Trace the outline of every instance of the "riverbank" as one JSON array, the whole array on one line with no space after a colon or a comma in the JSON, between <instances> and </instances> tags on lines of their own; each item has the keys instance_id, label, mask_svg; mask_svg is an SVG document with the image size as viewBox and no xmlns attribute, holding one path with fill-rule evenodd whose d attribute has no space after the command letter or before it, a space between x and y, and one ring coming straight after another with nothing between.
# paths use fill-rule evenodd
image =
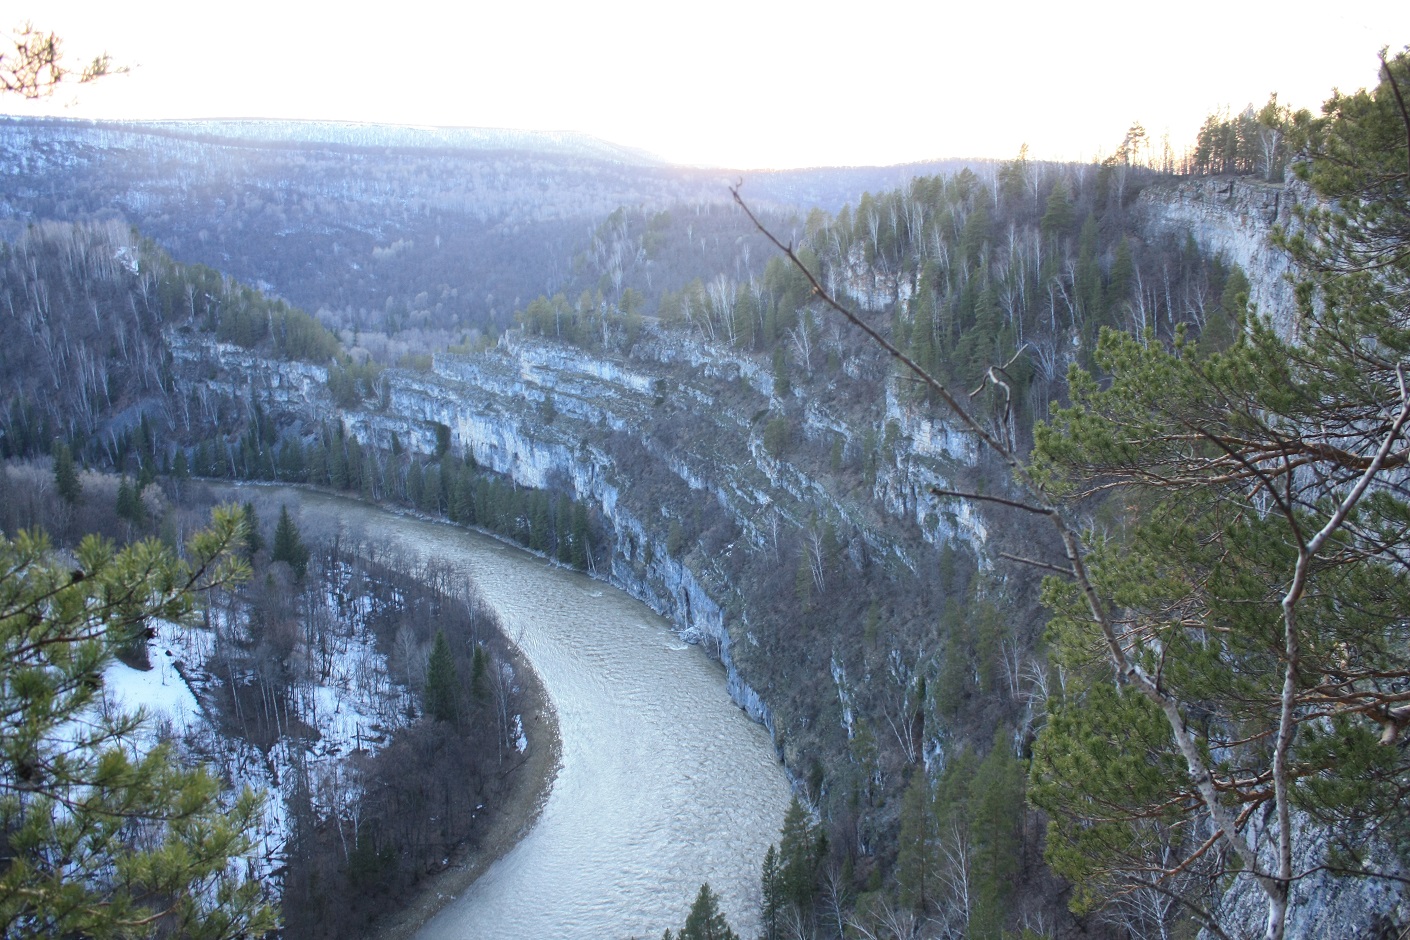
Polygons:
<instances>
[{"instance_id":1,"label":"riverbank","mask_svg":"<svg viewBox=\"0 0 1410 940\"><path fill-rule=\"evenodd\" d=\"M496 861L508 852L533 828L545 806L561 763L562 745L557 716L543 683L521 650L515 647L514 668L523 683L525 730L529 743L523 762L512 771L516 778L512 793L496 808L487 829L475 839L475 844L462 846L443 869L430 875L418 884L415 896L396 911L385 915L365 933L366 940L409 940L440 910L458 898Z\"/></svg>"},{"instance_id":2,"label":"riverbank","mask_svg":"<svg viewBox=\"0 0 1410 940\"><path fill-rule=\"evenodd\" d=\"M515 645L530 662L557 720L557 753L540 765L545 786L538 793L495 800L503 815L470 834L471 849L442 864L443 870L382 905L387 914L369 937L415 937L419 940L517 940L530 935L589 940L615 936L659 936L662 928L682 922L702 882L709 882L741 936L759 931L760 862L780 829L791 794L766 729L748 720L721 682L719 663L698 647L683 643L662 618L620 590L478 532L311 490L250 488L238 495L266 492L272 501L260 514L279 513L284 498L303 506L296 520L304 532L377 544L379 553L414 565L422 558L436 579L467 571ZM521 708L532 733L534 710Z\"/></svg>"},{"instance_id":3,"label":"riverbank","mask_svg":"<svg viewBox=\"0 0 1410 940\"><path fill-rule=\"evenodd\" d=\"M425 875L395 909L384 914L363 933L366 940L410 940L428 920L468 889L492 864L516 846L538 821L550 794L562 760L562 743L556 709L538 672L524 650L518 646L500 624L500 631L508 646L515 676L521 688L523 728L529 746L507 771L510 792L495 805L486 807L484 827L478 826L439 870ZM343 500L378 510L456 529L462 528L444 520L367 500L329 493L315 487L202 481L214 493L225 493L243 503L255 494L268 494L275 490L292 497L294 503L312 535L330 526L326 516L318 523L303 513L320 511L306 500L306 496ZM265 507L265 515L272 515L272 507Z\"/></svg>"}]
</instances>

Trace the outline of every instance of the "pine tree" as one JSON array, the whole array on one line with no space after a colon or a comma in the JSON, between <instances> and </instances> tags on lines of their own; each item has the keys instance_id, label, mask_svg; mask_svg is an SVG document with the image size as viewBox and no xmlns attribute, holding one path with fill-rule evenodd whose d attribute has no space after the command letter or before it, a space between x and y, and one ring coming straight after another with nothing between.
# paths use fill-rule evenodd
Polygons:
<instances>
[{"instance_id":1,"label":"pine tree","mask_svg":"<svg viewBox=\"0 0 1410 940\"><path fill-rule=\"evenodd\" d=\"M455 662L447 638L442 630L437 630L428 660L424 696L425 713L437 721L453 721L459 716L460 682Z\"/></svg>"},{"instance_id":2,"label":"pine tree","mask_svg":"<svg viewBox=\"0 0 1410 940\"><path fill-rule=\"evenodd\" d=\"M1181 335L1166 345L1107 330L1096 349L1097 376L1079 369L1070 375L1071 405L1035 431L1037 474L1057 491L1079 497L1100 489L1130 516L1081 553L1075 584L1050 578L1044 598L1056 612L1050 631L1067 680L1034 747L1030 796L1051 818L1046 854L1055 869L1077 885L1073 906L1090 910L1158 882L1159 891L1194 897L1192 910L1204 909L1230 869L1266 902L1264 937L1280 940L1297 908L1295 896L1321 851L1359 877L1398 877L1372 845L1404 844L1410 829L1410 754L1404 746L1410 715L1403 693L1410 681L1410 575L1406 569L1410 507L1402 482L1410 404L1405 378L1410 347L1410 154L1407 150L1410 53L1389 62L1379 88L1329 100L1322 119L1304 122L1300 146L1311 158L1297 169L1320 198L1281 239L1298 263L1296 339L1255 314L1227 348L1203 352ZM1311 857L1295 848L1299 829L1319 844ZM1271 311L1289 325L1295 311ZM1068 528L1069 558L1079 555Z\"/></svg>"},{"instance_id":3,"label":"pine tree","mask_svg":"<svg viewBox=\"0 0 1410 940\"><path fill-rule=\"evenodd\" d=\"M310 551L303 543L298 529L289 514L286 506L282 506L279 521L276 528L270 557L271 561L287 563L300 581L304 578L310 557Z\"/></svg>"}]
</instances>

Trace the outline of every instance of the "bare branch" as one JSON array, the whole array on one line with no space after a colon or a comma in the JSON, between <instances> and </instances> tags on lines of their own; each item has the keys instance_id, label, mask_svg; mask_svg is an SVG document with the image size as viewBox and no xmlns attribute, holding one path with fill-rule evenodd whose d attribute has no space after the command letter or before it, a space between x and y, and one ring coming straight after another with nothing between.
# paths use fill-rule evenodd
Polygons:
<instances>
[{"instance_id":1,"label":"bare branch","mask_svg":"<svg viewBox=\"0 0 1410 940\"><path fill-rule=\"evenodd\" d=\"M1011 554L1000 550L997 555L1004 559L1046 570L1067 577L1073 577L1073 572L1056 565L1041 561Z\"/></svg>"},{"instance_id":2,"label":"bare branch","mask_svg":"<svg viewBox=\"0 0 1410 940\"><path fill-rule=\"evenodd\" d=\"M1018 501L996 496L966 492L936 487L931 487L930 494L937 497L947 497L986 502L991 502L1039 515L1049 515L1052 510L1040 506L1036 506Z\"/></svg>"}]
</instances>

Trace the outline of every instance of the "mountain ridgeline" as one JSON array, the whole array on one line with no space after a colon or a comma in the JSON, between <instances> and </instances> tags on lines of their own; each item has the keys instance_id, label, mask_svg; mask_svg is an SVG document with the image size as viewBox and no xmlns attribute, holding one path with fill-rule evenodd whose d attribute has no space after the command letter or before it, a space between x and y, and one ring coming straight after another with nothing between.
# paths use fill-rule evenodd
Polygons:
<instances>
[{"instance_id":1,"label":"mountain ridgeline","mask_svg":"<svg viewBox=\"0 0 1410 940\"><path fill-rule=\"evenodd\" d=\"M1047 655L1038 581L1063 549L1016 501L1006 468L944 410L934 393L819 302L805 273L776 254L710 174L612 162L594 154L296 140L274 143L153 129L10 121L0 132L13 172L2 183L11 240L0 257L0 316L5 324L0 450L11 459L43 456L59 438L88 465L125 471L295 482L351 491L492 530L626 588L720 658L733 699L768 728L801 800L763 887L766 936L1145 937L1195 930L1187 910L1156 903L1116 903L1096 915L1069 912L1070 887L1044 865L1044 816L1025 801L1027 759L1065 674ZM1250 299L1266 305L1286 295L1266 235L1306 193L1296 187L1226 180L1173 183L1125 158L1094 167L1017 161L952 166L893 180L819 171L746 180L741 193L821 284L927 372L958 390L992 436L1025 453L1035 424L1066 399L1069 366L1092 367L1103 327L1214 354L1237 341ZM1349 910L1331 882L1298 924L1308 937ZM1196 893L1217 907L1228 884L1219 874ZM1093 525L1120 527L1120 511L1097 505Z\"/></svg>"}]
</instances>

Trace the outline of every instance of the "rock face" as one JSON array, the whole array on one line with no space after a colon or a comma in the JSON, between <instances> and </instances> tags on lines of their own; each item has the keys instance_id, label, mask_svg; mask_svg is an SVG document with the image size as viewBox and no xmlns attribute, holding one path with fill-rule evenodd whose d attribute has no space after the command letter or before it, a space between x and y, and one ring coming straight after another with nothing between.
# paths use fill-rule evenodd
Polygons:
<instances>
[{"instance_id":1,"label":"rock face","mask_svg":"<svg viewBox=\"0 0 1410 940\"><path fill-rule=\"evenodd\" d=\"M1336 878L1318 867L1336 862L1329 857L1327 842L1303 814L1294 815L1293 869L1312 873L1293 884L1285 940L1320 940L1332 937L1362 940L1400 940L1402 927L1410 918L1410 900L1403 889L1404 868L1386 846L1372 843L1362 847L1366 854L1364 861L1368 868L1388 871L1402 882L1381 878ZM1237 879L1214 912L1231 938L1262 937L1267 913L1267 898L1251 879ZM1276 832L1255 820L1254 842L1270 870L1276 865ZM1207 929L1199 934L1200 940L1216 940Z\"/></svg>"},{"instance_id":2,"label":"rock face","mask_svg":"<svg viewBox=\"0 0 1410 940\"><path fill-rule=\"evenodd\" d=\"M1296 306L1290 276L1293 268L1287 255L1268 240L1275 227L1287 228L1295 224L1294 207L1310 198L1310 192L1302 183L1272 184L1245 178L1212 177L1187 180L1169 185L1147 187L1138 198L1147 230L1153 234L1192 238L1202 250L1241 267L1251 282L1250 299L1262 315L1270 317L1283 336L1296 337Z\"/></svg>"},{"instance_id":3,"label":"rock face","mask_svg":"<svg viewBox=\"0 0 1410 940\"><path fill-rule=\"evenodd\" d=\"M473 357L437 356L431 373L388 372L386 410L346 413L345 426L360 439L388 448L393 435L412 451L433 452L438 424L449 428L452 447L523 486L565 490L599 511L613 540L609 570L599 572L673 621L683 638L708 645L727 670L730 694L752 716L773 729L771 711L740 669L734 654L746 612L725 610L734 593L727 564L673 556L666 541L671 524L704 503L723 516L748 551L764 551L781 526L798 527L821 515L855 530L870 552L910 564L910 541L983 543L987 536L984 518L965 502L938 508L926 494L978 465L976 442L933 419L922 417L890 395L871 420L894 424L906 442L896 443L868 492L844 496L807 461L792 461L770 453L761 440L758 413L771 407L771 379L760 363L672 335L660 334L639 342L628 359L510 335L492 352ZM831 439L855 450L868 432L855 419L811 400L804 410L800 444ZM916 523L908 538L894 535L896 516ZM891 517L877 516L877 504Z\"/></svg>"},{"instance_id":4,"label":"rock face","mask_svg":"<svg viewBox=\"0 0 1410 940\"><path fill-rule=\"evenodd\" d=\"M580 348L508 334L496 349L471 357L437 355L430 373L387 370L382 406L340 413L321 388L325 370L307 364L256 362L237 346L203 346L174 335L172 342L183 400L198 402L207 397L259 402L266 411L306 425L334 417L361 442L391 449L393 437L411 453L432 454L448 427L451 448L522 486L562 490L593 507L612 541L608 568L597 572L669 618L684 639L705 644L725 666L729 691L738 705L778 734L770 706L735 653L752 628L734 582L737 557L777 551L780 533L809 529L824 520L840 534L849 556L870 558L914 576L917 554L948 543L974 549L989 539L989 522L971 503L931 498L929 492L977 473L980 451L969 435L902 401L883 378L866 382L867 404L858 389L839 388L829 401L796 393L777 400L769 367L757 359L671 333L647 331L628 357L589 353ZM878 450L874 476L859 488L854 475L824 471L828 449L854 465L868 445ZM764 443L765 414L785 414L794 426L790 453L773 453ZM730 533L725 544L670 546L672 524Z\"/></svg>"}]
</instances>

